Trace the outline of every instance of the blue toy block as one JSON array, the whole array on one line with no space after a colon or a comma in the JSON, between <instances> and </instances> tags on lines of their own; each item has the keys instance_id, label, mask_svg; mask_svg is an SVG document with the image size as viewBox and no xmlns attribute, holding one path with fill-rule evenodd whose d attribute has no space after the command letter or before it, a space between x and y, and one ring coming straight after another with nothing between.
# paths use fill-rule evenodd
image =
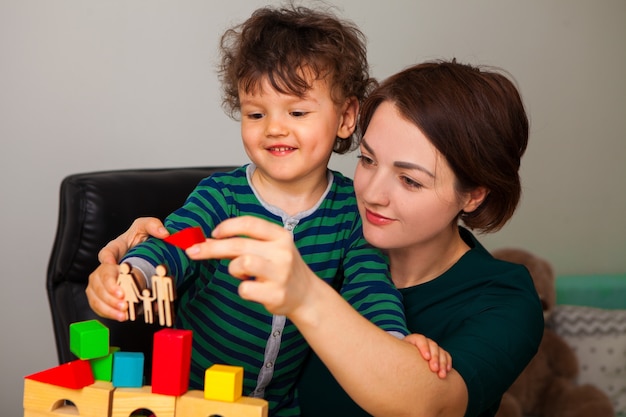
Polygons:
<instances>
[{"instance_id":1,"label":"blue toy block","mask_svg":"<svg viewBox=\"0 0 626 417\"><path fill-rule=\"evenodd\" d=\"M124 352L118 351L113 353L113 362L112 383L113 387L138 388L143 386L144 354L141 352Z\"/></svg>"}]
</instances>

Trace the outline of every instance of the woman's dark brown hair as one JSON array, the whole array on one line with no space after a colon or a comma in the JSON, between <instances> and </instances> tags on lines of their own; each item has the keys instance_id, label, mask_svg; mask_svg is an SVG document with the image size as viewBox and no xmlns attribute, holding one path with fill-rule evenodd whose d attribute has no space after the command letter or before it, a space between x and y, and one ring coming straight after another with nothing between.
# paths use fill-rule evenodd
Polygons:
<instances>
[{"instance_id":1,"label":"woman's dark brown hair","mask_svg":"<svg viewBox=\"0 0 626 417\"><path fill-rule=\"evenodd\" d=\"M363 104L360 120L360 130L365 132L375 110L384 101L392 102L403 117L416 125L446 159L457 179L457 192L466 192L481 186L488 190L488 195L480 206L472 212L460 212L460 217L467 227L483 232L498 231L513 215L521 196L521 183L519 175L520 160L527 147L529 131L529 122L519 93L512 81L496 69L480 68L452 61L429 62L410 67L387 79L373 91Z\"/></svg>"},{"instance_id":2,"label":"woman's dark brown hair","mask_svg":"<svg viewBox=\"0 0 626 417\"><path fill-rule=\"evenodd\" d=\"M334 102L341 105L347 98L356 97L360 104L376 82L370 78L366 55L365 37L355 25L347 21L341 20L329 12L291 5L279 8L265 7L257 10L245 22L226 31L222 37L220 45L221 61L218 69L223 91L223 107L231 117L236 118L240 110L239 87L249 94L259 87L265 76L274 89L282 93L303 97L311 86L308 77L327 80ZM347 139L336 138L334 152L344 153L356 147L356 134Z\"/></svg>"}]
</instances>

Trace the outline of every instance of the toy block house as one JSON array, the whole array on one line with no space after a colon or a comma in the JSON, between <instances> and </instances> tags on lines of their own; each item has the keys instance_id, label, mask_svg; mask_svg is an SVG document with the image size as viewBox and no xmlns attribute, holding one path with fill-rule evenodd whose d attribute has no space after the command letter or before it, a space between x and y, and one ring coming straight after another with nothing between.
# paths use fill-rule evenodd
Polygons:
<instances>
[{"instance_id":1,"label":"toy block house","mask_svg":"<svg viewBox=\"0 0 626 417\"><path fill-rule=\"evenodd\" d=\"M155 333L153 343L152 386L143 385L144 363L143 353L133 352L122 352L118 348L109 346L108 329L97 320L70 324L70 349L79 359L24 377L24 417L63 417L69 415L84 417L131 417L147 411L158 417L206 417L214 414L223 417L268 417L268 404L266 400L242 396L243 368L216 364L205 372L205 391L194 390L188 391L192 336L192 331L165 328Z\"/></svg>"}]
</instances>

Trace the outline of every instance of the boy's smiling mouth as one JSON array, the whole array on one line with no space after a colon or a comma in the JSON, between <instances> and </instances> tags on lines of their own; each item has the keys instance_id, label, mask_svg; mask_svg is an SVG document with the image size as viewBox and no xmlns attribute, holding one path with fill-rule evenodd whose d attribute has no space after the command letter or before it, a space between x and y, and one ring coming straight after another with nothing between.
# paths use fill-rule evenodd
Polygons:
<instances>
[{"instance_id":1,"label":"boy's smiling mouth","mask_svg":"<svg viewBox=\"0 0 626 417\"><path fill-rule=\"evenodd\" d=\"M271 153L277 155L284 155L292 152L296 150L297 150L297 148L286 146L273 146L266 149Z\"/></svg>"}]
</instances>

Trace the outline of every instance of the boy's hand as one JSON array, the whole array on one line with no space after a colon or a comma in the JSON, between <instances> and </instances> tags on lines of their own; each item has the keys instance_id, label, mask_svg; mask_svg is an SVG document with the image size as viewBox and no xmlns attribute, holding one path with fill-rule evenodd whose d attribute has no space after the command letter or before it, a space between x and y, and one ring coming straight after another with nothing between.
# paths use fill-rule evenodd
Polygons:
<instances>
[{"instance_id":1,"label":"boy's hand","mask_svg":"<svg viewBox=\"0 0 626 417\"><path fill-rule=\"evenodd\" d=\"M95 313L101 317L107 318L119 321L125 321L128 308L127 302L124 301L124 293L121 287L117 283L119 272L119 267L117 264L103 263L89 276L89 282L85 292L90 306Z\"/></svg>"},{"instance_id":2,"label":"boy's hand","mask_svg":"<svg viewBox=\"0 0 626 417\"><path fill-rule=\"evenodd\" d=\"M151 217L143 217L135 220L127 231L108 243L104 248L100 250L98 257L99 261L104 264L118 264L123 256L127 253L129 249L146 240L149 236L153 236L162 239L169 236L169 232L165 228L159 219Z\"/></svg>"},{"instance_id":3,"label":"boy's hand","mask_svg":"<svg viewBox=\"0 0 626 417\"><path fill-rule=\"evenodd\" d=\"M403 340L416 346L423 358L429 362L429 366L432 372L436 373L442 379L446 377L448 372L452 369L452 359L449 353L440 347L439 347L437 343L423 335L419 334L410 334Z\"/></svg>"}]
</instances>

